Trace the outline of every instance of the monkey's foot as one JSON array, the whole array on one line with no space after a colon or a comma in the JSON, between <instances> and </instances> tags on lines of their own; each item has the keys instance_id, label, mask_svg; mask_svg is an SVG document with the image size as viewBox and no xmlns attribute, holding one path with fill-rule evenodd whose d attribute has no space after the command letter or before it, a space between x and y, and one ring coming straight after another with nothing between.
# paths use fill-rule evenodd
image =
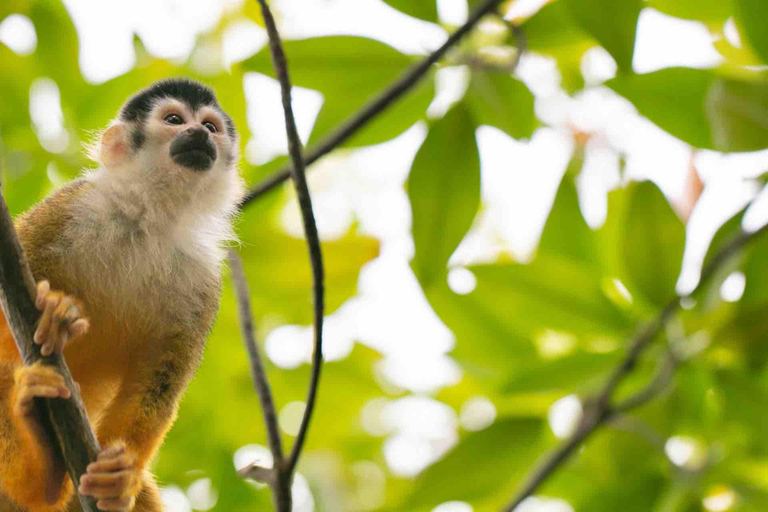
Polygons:
<instances>
[{"instance_id":1,"label":"monkey's foot","mask_svg":"<svg viewBox=\"0 0 768 512\"><path fill-rule=\"evenodd\" d=\"M100 453L96 461L88 465L86 474L80 478L79 493L97 498L97 506L100 511L129 511L133 509L135 502L135 498L141 487L140 471L137 466L137 459L135 455L126 449L125 443L118 442L111 445Z\"/></svg>"},{"instance_id":2,"label":"monkey's foot","mask_svg":"<svg viewBox=\"0 0 768 512\"><path fill-rule=\"evenodd\" d=\"M14 390L14 412L26 420L33 420L37 423L36 412L34 405L34 398L38 397L49 398L70 398L71 394L63 378L54 367L43 365L40 361L32 365L19 367L14 374L15 385Z\"/></svg>"},{"instance_id":3,"label":"monkey's foot","mask_svg":"<svg viewBox=\"0 0 768 512\"><path fill-rule=\"evenodd\" d=\"M90 326L88 320L82 317L83 307L80 301L59 291L51 291L49 281L41 281L37 285L36 307L43 313L34 336L35 344L42 345L41 353L46 356L55 352L61 354L65 343L85 334Z\"/></svg>"}]
</instances>

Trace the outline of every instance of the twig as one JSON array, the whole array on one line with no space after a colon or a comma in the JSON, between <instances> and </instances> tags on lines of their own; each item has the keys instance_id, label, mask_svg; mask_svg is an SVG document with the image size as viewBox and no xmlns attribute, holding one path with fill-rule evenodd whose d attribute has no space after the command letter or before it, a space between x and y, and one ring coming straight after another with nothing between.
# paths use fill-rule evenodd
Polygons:
<instances>
[{"instance_id":1,"label":"twig","mask_svg":"<svg viewBox=\"0 0 768 512\"><path fill-rule=\"evenodd\" d=\"M678 361L671 350L668 350L659 370L652 380L642 389L623 401L611 407L611 413L613 416L620 415L646 404L655 398L668 387L674 376L678 365Z\"/></svg>"},{"instance_id":2,"label":"twig","mask_svg":"<svg viewBox=\"0 0 768 512\"><path fill-rule=\"evenodd\" d=\"M40 361L55 368L63 377L71 393L70 400L37 400L43 418L48 419L51 437L58 443L57 451L62 457L76 490L79 485L80 476L84 474L89 463L95 460L100 451L99 444L89 422L86 410L63 356L56 354L42 356L38 345L31 341L41 314L35 307L34 300L36 294L34 279L23 249L16 234L6 202L0 192L0 304L12 333L23 362L28 365ZM79 496L83 512L97 512L96 500L90 497Z\"/></svg>"},{"instance_id":3,"label":"twig","mask_svg":"<svg viewBox=\"0 0 768 512\"><path fill-rule=\"evenodd\" d=\"M305 409L299 430L285 470L291 476L297 464L305 441L315 404L323 361L322 352L322 330L324 315L324 273L320 242L307 183L301 145L291 105L291 86L286 59L273 16L265 0L258 0L270 41L270 48L277 77L281 85L282 97L290 155L293 162L292 175L301 211L305 234L309 250L314 282L314 350L310 382Z\"/></svg>"},{"instance_id":4,"label":"twig","mask_svg":"<svg viewBox=\"0 0 768 512\"><path fill-rule=\"evenodd\" d=\"M251 372L256 391L259 396L267 432L270 449L273 457L273 467L282 467L284 461L283 450L279 430L277 416L272 394L255 338L253 324L250 299L250 294L241 259L235 250L229 250L229 260L236 292L242 334L246 347L251 365ZM273 473L273 469L260 467L254 463L249 466L238 470L239 475L268 483L273 486L276 498L282 500L290 500L290 494L286 497L278 496L278 489L275 485L277 479ZM288 510L290 510L290 501L288 501Z\"/></svg>"},{"instance_id":5,"label":"twig","mask_svg":"<svg viewBox=\"0 0 768 512\"><path fill-rule=\"evenodd\" d=\"M485 0L471 15L465 24L452 33L444 44L428 56L405 72L400 78L363 107L332 133L322 140L318 145L307 152L304 162L305 167L310 165L340 145L384 110L392 103L414 87L436 62L465 35L471 30L482 17L497 6L502 0ZM291 166L289 165L265 179L252 188L240 204L241 208L273 189L288 179L291 173Z\"/></svg>"},{"instance_id":6,"label":"twig","mask_svg":"<svg viewBox=\"0 0 768 512\"><path fill-rule=\"evenodd\" d=\"M639 358L671 316L680 306L680 297L675 297L663 309L656 319L635 335L625 358L614 371L596 397L586 401L585 412L574 434L542 459L529 474L520 487L512 500L503 510L507 512L511 512L526 498L536 491L559 466L601 425L615 417L617 411L626 412L632 408L642 405L655 396L664 380L655 381L636 395L619 404L618 409L611 404L612 395L619 384L634 368ZM700 280L691 296L702 290L721 265L727 261L739 250L754 239L768 232L768 224L751 233L740 233L731 239L712 259L702 270Z\"/></svg>"}]
</instances>

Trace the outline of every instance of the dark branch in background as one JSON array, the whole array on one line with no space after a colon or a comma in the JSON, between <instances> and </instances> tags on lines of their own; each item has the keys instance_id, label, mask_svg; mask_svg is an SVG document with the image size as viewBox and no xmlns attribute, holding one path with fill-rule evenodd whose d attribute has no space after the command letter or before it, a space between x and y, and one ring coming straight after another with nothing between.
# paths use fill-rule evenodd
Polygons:
<instances>
[{"instance_id":1,"label":"dark branch in background","mask_svg":"<svg viewBox=\"0 0 768 512\"><path fill-rule=\"evenodd\" d=\"M291 103L291 87L286 58L273 16L265 0L259 0L270 43L270 49L277 78L281 85L282 101L284 111L289 150L293 165L291 172L300 208L311 261L314 285L314 349L312 371L304 415L288 463L287 472L292 473L298 461L305 440L315 403L322 363L322 328L324 316L324 274L321 247L306 178L300 138L297 129Z\"/></svg>"},{"instance_id":2,"label":"dark branch in background","mask_svg":"<svg viewBox=\"0 0 768 512\"><path fill-rule=\"evenodd\" d=\"M57 440L57 449L74 484L76 490L79 485L80 476L84 474L89 463L96 459L100 448L87 416L86 410L64 359L61 355L42 356L38 345L32 341L41 313L35 307L34 300L36 295L34 279L22 247L16 234L5 200L0 192L0 303L24 363L29 365L39 361L46 365L54 366L63 377L71 393L71 399L37 399L36 404L50 431L51 438ZM95 498L79 496L83 512L97 512Z\"/></svg>"},{"instance_id":3,"label":"dark branch in background","mask_svg":"<svg viewBox=\"0 0 768 512\"><path fill-rule=\"evenodd\" d=\"M475 26L478 21L497 6L502 0L485 0L470 16L466 23L456 30L441 47L405 72L401 77L362 108L332 133L325 138L315 147L309 150L303 162L306 167L310 165L343 143L361 128L416 85L436 62L440 60L445 54L452 47ZM291 174L292 166L287 166L253 187L241 203L241 208L270 191L288 179Z\"/></svg>"},{"instance_id":4,"label":"dark branch in background","mask_svg":"<svg viewBox=\"0 0 768 512\"><path fill-rule=\"evenodd\" d=\"M585 411L574 434L542 459L529 474L510 503L502 510L511 512L525 499L534 493L547 479L597 428L621 414L648 402L662 391L671 380L672 374L677 363L671 354L666 355L669 359L659 373L650 384L635 395L614 406L611 401L615 389L635 367L640 357L669 319L680 308L680 297L676 297L664 307L655 320L638 332L630 343L630 348L625 358L613 372L601 390L592 398L585 401ZM721 249L703 269L699 283L690 295L695 295L704 288L719 268L747 244L768 231L768 224L751 233L740 233Z\"/></svg>"},{"instance_id":5,"label":"dark branch in background","mask_svg":"<svg viewBox=\"0 0 768 512\"><path fill-rule=\"evenodd\" d=\"M306 439L316 401L323 360L322 351L322 331L324 315L324 274L321 247L305 173L301 144L291 106L291 86L286 59L274 19L265 0L258 0L269 38L271 55L276 74L281 86L282 97L289 151L293 164L291 171L301 212L313 275L314 322L314 349L311 374L305 409L297 436L289 458L283 457L271 394L255 343L250 317L250 308L245 280L239 259L233 257L235 280L239 288L239 301L244 333L251 358L255 381L261 399L270 439L270 446L275 460L271 471L253 466L246 471L246 476L267 480L273 491L275 507L278 512L291 512L291 487L293 475Z\"/></svg>"},{"instance_id":6,"label":"dark branch in background","mask_svg":"<svg viewBox=\"0 0 768 512\"><path fill-rule=\"evenodd\" d=\"M249 291L241 259L233 249L229 254L229 259L233 280L236 290L241 329L251 365L251 371L256 391L259 396L269 441L270 450L273 457L273 468L268 468L261 466L256 462L238 470L240 476L267 483L272 487L276 511L291 511L292 503L290 488L290 477L280 473L278 468L282 468L285 464L276 411L271 391L255 338L253 325ZM286 478L288 483L279 481Z\"/></svg>"}]
</instances>

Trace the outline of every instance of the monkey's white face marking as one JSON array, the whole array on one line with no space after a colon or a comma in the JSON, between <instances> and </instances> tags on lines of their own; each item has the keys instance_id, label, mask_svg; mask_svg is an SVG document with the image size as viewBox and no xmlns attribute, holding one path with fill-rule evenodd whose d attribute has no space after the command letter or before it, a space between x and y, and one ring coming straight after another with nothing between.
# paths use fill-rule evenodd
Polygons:
<instances>
[{"instance_id":1,"label":"monkey's white face marking","mask_svg":"<svg viewBox=\"0 0 768 512\"><path fill-rule=\"evenodd\" d=\"M227 131L224 118L212 107L204 106L194 112L187 104L174 99L163 99L156 102L142 126L124 122L126 156L113 165L101 167L85 176L95 187L82 201L83 215L89 216L93 222L104 227L98 240L79 240L92 259L96 259L138 284L152 274L156 277L172 274L178 250L202 264L204 269L217 275L220 263L224 256L221 243L235 239L231 226L231 219L245 188L237 170L238 142ZM191 128L205 130L216 151L216 157L208 170L196 170L178 163L171 155L171 146L178 135ZM143 129L144 140L137 149L131 148L131 134L137 129ZM183 279L194 280L200 276L186 275ZM132 287L131 282L124 282L122 287ZM139 285L137 299L141 301Z\"/></svg>"}]
</instances>

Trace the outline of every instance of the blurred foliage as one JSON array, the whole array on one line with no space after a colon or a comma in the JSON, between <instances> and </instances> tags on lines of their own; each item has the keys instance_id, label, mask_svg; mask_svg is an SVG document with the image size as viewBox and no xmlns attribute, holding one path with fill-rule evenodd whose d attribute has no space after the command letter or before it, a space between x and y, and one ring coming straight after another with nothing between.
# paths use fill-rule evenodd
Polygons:
<instances>
[{"instance_id":1,"label":"blurred foliage","mask_svg":"<svg viewBox=\"0 0 768 512\"><path fill-rule=\"evenodd\" d=\"M460 427L458 445L413 479L398 477L386 467L382 438L363 429L362 411L374 398L397 398L403 391L382 383L377 365L381 355L359 343L347 358L326 364L313 426L299 471L309 479L317 511L428 511L446 500L465 500L478 512L500 510L540 454L557 443L546 422L550 406L565 395L588 396L624 354L625 340L674 296L686 239L686 227L653 182L626 183L609 194L606 223L595 231L581 217L577 184L584 158L580 140L560 185L533 260L524 264L507 255L468 268L477 282L471 294L457 294L448 286L449 260L482 211L479 152L474 133L482 125L493 126L518 139L531 137L538 124L532 92L511 73L507 62L488 61L488 49L513 51L513 30L500 41L470 37L439 67L465 62L471 75L465 95L439 119L426 119L435 88L433 71L404 98L346 142L349 148L389 141L417 122L427 120L428 133L413 162L406 188L413 215L414 271L433 310L456 337L452 356L465 372L462 381L433 395L458 413L470 397L485 396L495 404L497 416L493 425L472 433ZM654 401L595 434L540 491L569 501L576 511L694 512L712 493L733 492L734 500L725 511L768 510L768 350L768 240L764 239L734 255L695 298L697 302L677 316L620 391L626 395L641 388L651 376L668 342L683 361L669 388ZM617 76L604 84L632 103L643 116L692 147L725 151L749 151L768 148L768 31L768 4L762 0L555 0L518 22L526 34L528 51L555 59L565 91L575 95L585 89L581 60L588 49L601 45L617 63ZM250 71L274 76L266 48L226 70L221 61L204 73L189 62L172 62L152 57L136 37L137 66L123 75L98 85L86 82L78 67L78 35L67 11L58 0L6 0L0 4L0 19L17 12L32 20L39 40L35 52L21 56L0 43L0 167L5 198L15 214L26 209L88 165L80 148L92 132L105 126L128 95L159 78L185 74L212 84L239 127L243 147L249 139L243 78ZM270 508L268 492L236 477L233 454L245 444L267 444L240 337L231 287L225 280L221 310L202 365L155 465L160 482L184 487L205 475L219 492L216 509L234 512ZM293 84L321 92L324 99L309 145L321 139L417 61L383 43L360 37L338 35L285 41ZM237 224L261 339L275 326L310 323L311 277L303 241L285 234L276 221L290 196L281 193L263 198L247 208ZM643 7L706 24L724 61L715 69L672 68L639 75L631 71L638 17ZM342 237L324 242L329 315L355 294L360 267L378 256L379 242L352 229ZM62 152L50 152L41 145L30 118L30 86L43 76L57 83L69 142ZM268 368L279 406L303 398L309 374L307 364L293 370ZM393 8L426 21L440 23L434 0L385 0ZM664 441L682 435L696 446L695 462L674 466L664 452ZM259 21L255 2L245 2L242 11L228 14L198 42L218 45L225 27L243 16ZM725 304L719 296L720 283L737 269L745 275L746 287L740 301ZM386 491L378 501L365 498L372 479L360 476L361 461L384 470ZM713 239L706 261L741 230L743 210L722 226ZM286 162L282 156L259 168L243 162L243 174L252 183ZM741 48L724 38L726 21L731 19L741 38Z\"/></svg>"}]
</instances>

